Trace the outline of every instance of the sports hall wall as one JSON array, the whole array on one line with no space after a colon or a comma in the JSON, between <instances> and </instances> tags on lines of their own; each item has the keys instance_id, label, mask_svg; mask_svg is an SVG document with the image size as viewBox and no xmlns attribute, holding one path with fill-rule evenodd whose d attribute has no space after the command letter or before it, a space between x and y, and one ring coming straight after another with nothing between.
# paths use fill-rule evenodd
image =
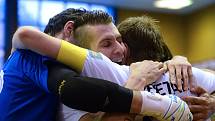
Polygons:
<instances>
[{"instance_id":1,"label":"sports hall wall","mask_svg":"<svg viewBox=\"0 0 215 121\"><path fill-rule=\"evenodd\" d=\"M202 9L195 12L184 15L160 13L151 12L147 11L142 11L123 9L118 9L118 22L119 22L130 16L139 16L144 14L149 15L156 19L160 21L159 24L165 41L175 56L176 55L178 54L187 56L191 62L195 62L194 63L212 59L215 59L215 5L213 5L206 8L202 8Z\"/></svg>"}]
</instances>

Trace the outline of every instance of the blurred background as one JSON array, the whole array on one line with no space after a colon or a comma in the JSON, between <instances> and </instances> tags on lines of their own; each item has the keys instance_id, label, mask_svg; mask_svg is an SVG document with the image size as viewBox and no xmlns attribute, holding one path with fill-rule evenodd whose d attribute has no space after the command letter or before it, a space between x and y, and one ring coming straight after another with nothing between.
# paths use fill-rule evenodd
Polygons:
<instances>
[{"instance_id":1,"label":"blurred background","mask_svg":"<svg viewBox=\"0 0 215 121\"><path fill-rule=\"evenodd\" d=\"M10 53L11 45L11 38L17 27L27 25L38 27L42 32L49 19L56 14L67 8L84 8L89 10L98 9L103 10L108 12L112 15L116 22L116 24L128 17L135 16L140 16L145 14L151 16L159 21L160 28L163 35L165 41L174 55L183 55L187 57L194 65L199 67L206 68L215 69L215 4L215 0L0 0L0 69Z\"/></svg>"}]
</instances>

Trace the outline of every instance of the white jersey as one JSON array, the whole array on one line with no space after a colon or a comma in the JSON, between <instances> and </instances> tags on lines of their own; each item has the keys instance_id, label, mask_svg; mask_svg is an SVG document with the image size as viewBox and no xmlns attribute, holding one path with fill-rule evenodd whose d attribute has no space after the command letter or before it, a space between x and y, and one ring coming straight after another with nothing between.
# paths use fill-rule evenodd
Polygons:
<instances>
[{"instance_id":1,"label":"white jersey","mask_svg":"<svg viewBox=\"0 0 215 121\"><path fill-rule=\"evenodd\" d=\"M115 63L105 56L101 54L97 54L90 51L88 54L87 58L85 61L84 68L81 75L86 76L93 77L108 80L112 82L116 83L122 86L125 85L129 75L129 66L122 66ZM190 91L186 91L180 92L177 90L176 85L171 84L169 80L169 74L165 73L160 79L150 85L148 85L145 89L145 90L158 93L162 95L173 94L179 96L179 97L187 95L191 95ZM215 75L211 73L207 72L201 70L196 68L192 68L192 71L195 78L196 84L198 86L200 86L210 93L212 93L215 89ZM69 108L65 106L63 106L63 112L65 116L64 116L66 121L77 121L79 120L81 116L85 115L87 112L77 110Z\"/></svg>"}]
</instances>

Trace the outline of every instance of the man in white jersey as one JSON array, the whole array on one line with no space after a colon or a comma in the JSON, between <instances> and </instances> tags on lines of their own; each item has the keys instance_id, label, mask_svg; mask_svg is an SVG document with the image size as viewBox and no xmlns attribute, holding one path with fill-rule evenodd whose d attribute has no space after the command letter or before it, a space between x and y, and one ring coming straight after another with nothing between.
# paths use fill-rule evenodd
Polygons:
<instances>
[{"instance_id":1,"label":"man in white jersey","mask_svg":"<svg viewBox=\"0 0 215 121\"><path fill-rule=\"evenodd\" d=\"M85 53L86 53L85 49L84 52ZM81 53L80 57L82 55ZM23 40L25 41L24 38ZM22 35L21 37L23 37ZM45 39L44 37L43 39ZM38 51L40 51L39 49ZM25 32L26 32L26 31L25 30ZM33 32L33 31L32 30L32 32ZM51 39L51 38L50 37L50 39ZM52 37L52 39L53 39L53 38ZM44 42L44 41L43 40L43 42ZM51 41L50 40L50 42L51 42ZM77 52L78 52L78 51L77 50ZM60 53L60 55L61 55L61 54ZM61 57L60 56L60 58L61 58ZM183 108L183 110L184 110L184 109ZM171 117L171 116L170 115L170 117ZM184 117L184 116L183 115L183 117ZM178 117L177 116L177 118L178 118ZM167 117L167 119L168 119L168 118Z\"/></svg>"}]
</instances>

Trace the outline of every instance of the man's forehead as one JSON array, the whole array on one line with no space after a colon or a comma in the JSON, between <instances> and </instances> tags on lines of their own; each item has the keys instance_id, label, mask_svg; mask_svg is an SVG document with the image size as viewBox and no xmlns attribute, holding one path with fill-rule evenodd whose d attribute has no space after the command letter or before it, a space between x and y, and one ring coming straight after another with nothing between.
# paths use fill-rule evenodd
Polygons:
<instances>
[{"instance_id":1,"label":"man's forehead","mask_svg":"<svg viewBox=\"0 0 215 121\"><path fill-rule=\"evenodd\" d=\"M108 23L110 24L105 24L89 25L85 25L84 29L86 30L83 30L87 33L84 33L88 35L87 36L91 38L91 42L95 42L97 43L105 39L114 39L118 38L117 39L121 37L121 35L116 27L113 23Z\"/></svg>"},{"instance_id":2,"label":"man's forehead","mask_svg":"<svg viewBox=\"0 0 215 121\"><path fill-rule=\"evenodd\" d=\"M118 30L114 24L112 23L108 24L106 24L92 25L91 27L95 32L103 34L101 33L108 33L119 34L120 36L120 34Z\"/></svg>"}]
</instances>

